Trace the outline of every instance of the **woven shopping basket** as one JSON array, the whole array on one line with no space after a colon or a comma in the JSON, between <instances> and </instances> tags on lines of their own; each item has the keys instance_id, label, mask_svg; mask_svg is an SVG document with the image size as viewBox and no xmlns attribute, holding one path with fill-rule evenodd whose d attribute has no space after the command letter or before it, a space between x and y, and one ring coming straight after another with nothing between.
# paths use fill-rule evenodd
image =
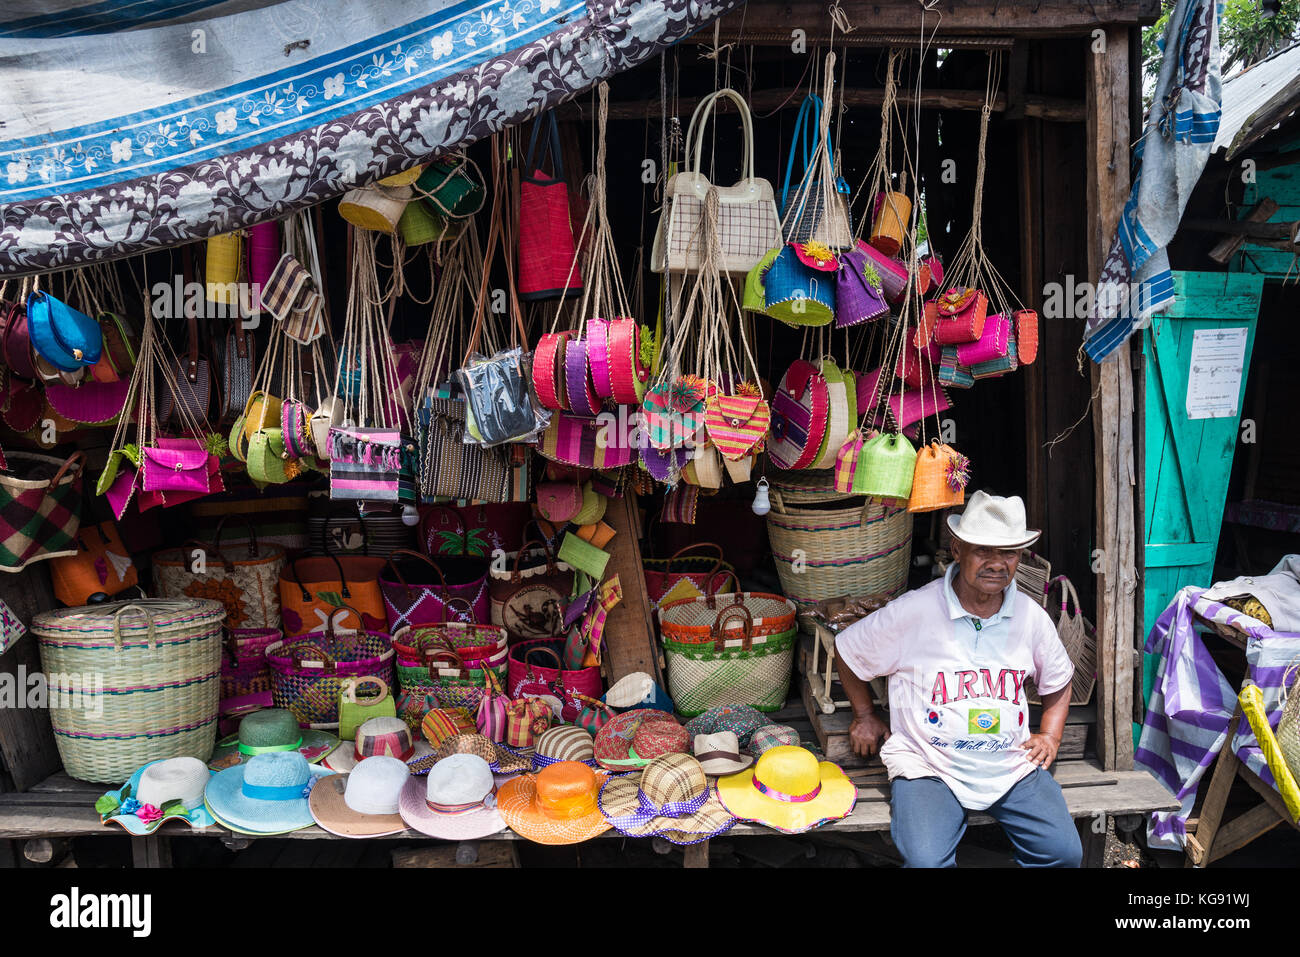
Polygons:
<instances>
[{"instance_id":1,"label":"woven shopping basket","mask_svg":"<svg viewBox=\"0 0 1300 957\"><path fill-rule=\"evenodd\" d=\"M906 508L889 506L858 496L821 497L817 505L794 506L785 500L785 491L774 484L770 492L771 510L766 518L769 539L784 594L795 602L801 614L806 614L817 601L843 595L884 594L893 599L906 590L913 521Z\"/></svg>"},{"instance_id":2,"label":"woven shopping basket","mask_svg":"<svg viewBox=\"0 0 1300 957\"><path fill-rule=\"evenodd\" d=\"M361 615L352 608L342 607L331 616L325 629L268 645L266 655L271 668L274 706L291 711L302 726L320 729L337 728L342 681L351 677L373 676L381 678L392 688L394 681L394 652L388 634L371 631L335 631L335 621L340 611L349 611L361 622Z\"/></svg>"},{"instance_id":3,"label":"woven shopping basket","mask_svg":"<svg viewBox=\"0 0 1300 957\"><path fill-rule=\"evenodd\" d=\"M1058 635L1074 667L1071 683L1070 706L1082 706L1090 700L1095 686L1097 668L1095 627L1082 615L1077 594L1068 577L1061 575L1048 582L1044 590L1045 597L1057 584L1062 588L1058 614L1053 614ZM1026 682L1026 700L1032 704L1041 704L1040 697L1030 678Z\"/></svg>"},{"instance_id":4,"label":"woven shopping basket","mask_svg":"<svg viewBox=\"0 0 1300 957\"><path fill-rule=\"evenodd\" d=\"M122 602L55 610L36 615L32 624L48 686L50 716L60 757L69 776L92 782L121 782L146 762L166 757L192 756L206 762L212 755L217 729L224 611L220 603L199 598Z\"/></svg>"},{"instance_id":5,"label":"woven shopping basket","mask_svg":"<svg viewBox=\"0 0 1300 957\"><path fill-rule=\"evenodd\" d=\"M796 636L796 606L788 599L773 593L743 593L687 599L666 604L659 612L668 675L669 691L680 714L693 717L721 704L745 704L762 711L775 711L784 707L790 683Z\"/></svg>"}]
</instances>

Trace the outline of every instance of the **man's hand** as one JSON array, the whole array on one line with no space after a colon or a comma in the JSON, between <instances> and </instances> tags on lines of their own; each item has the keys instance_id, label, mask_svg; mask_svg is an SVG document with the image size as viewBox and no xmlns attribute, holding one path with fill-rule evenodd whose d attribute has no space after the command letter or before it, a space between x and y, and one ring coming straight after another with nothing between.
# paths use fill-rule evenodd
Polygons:
<instances>
[{"instance_id":1,"label":"man's hand","mask_svg":"<svg viewBox=\"0 0 1300 957\"><path fill-rule=\"evenodd\" d=\"M878 753L883 742L889 738L891 733L885 723L874 713L854 718L848 730L853 753L861 757L872 757Z\"/></svg>"},{"instance_id":2,"label":"man's hand","mask_svg":"<svg viewBox=\"0 0 1300 957\"><path fill-rule=\"evenodd\" d=\"M1047 733L1039 732L1029 736L1024 745L1029 762L1047 771L1055 759L1060 745L1060 739Z\"/></svg>"}]
</instances>

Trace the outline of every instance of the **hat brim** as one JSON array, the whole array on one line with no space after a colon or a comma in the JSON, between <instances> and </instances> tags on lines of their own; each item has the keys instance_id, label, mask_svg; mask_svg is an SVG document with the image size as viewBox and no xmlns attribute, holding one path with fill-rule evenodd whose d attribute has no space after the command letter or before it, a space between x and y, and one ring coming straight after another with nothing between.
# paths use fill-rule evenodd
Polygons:
<instances>
[{"instance_id":1,"label":"hat brim","mask_svg":"<svg viewBox=\"0 0 1300 957\"><path fill-rule=\"evenodd\" d=\"M509 780L497 793L498 809L507 826L514 832L525 839L544 845L565 845L583 842L609 830L610 826L601 811L597 800L591 812L579 818L561 820L548 817L537 804L535 780L530 774Z\"/></svg>"},{"instance_id":2,"label":"hat brim","mask_svg":"<svg viewBox=\"0 0 1300 957\"><path fill-rule=\"evenodd\" d=\"M151 822L146 823L134 814L115 814L101 819L104 825L115 824L134 836L143 836L154 833L162 824L172 821L184 823L193 829L201 830L216 824L212 816L204 806L201 797L198 806L189 808L189 816L172 814ZM138 794L140 781L145 769L166 759L157 759L140 766L124 784L121 788L106 792L104 796L112 796L121 803L123 792L129 788L132 796Z\"/></svg>"},{"instance_id":3,"label":"hat brim","mask_svg":"<svg viewBox=\"0 0 1300 957\"><path fill-rule=\"evenodd\" d=\"M322 765L340 774L349 773L362 759L357 758L354 743L342 742L337 748L332 751L321 761ZM427 741L420 739L413 742L414 748L410 757L404 760L409 764L434 753L434 749Z\"/></svg>"},{"instance_id":4,"label":"hat brim","mask_svg":"<svg viewBox=\"0 0 1300 957\"><path fill-rule=\"evenodd\" d=\"M259 836L282 834L309 827L314 823L307 798L276 801L256 800L245 797L241 792L246 765L239 764L219 772L211 779L205 792L205 806L218 823L232 831ZM324 767L313 765L308 769L314 778L326 777L335 773Z\"/></svg>"},{"instance_id":5,"label":"hat brim","mask_svg":"<svg viewBox=\"0 0 1300 957\"><path fill-rule=\"evenodd\" d=\"M485 808L458 814L449 814L434 812L426 804L427 784L423 778L412 777L403 788L400 797L399 815L407 826L428 836L446 840L473 840L488 837L506 829L506 822L496 808Z\"/></svg>"},{"instance_id":6,"label":"hat brim","mask_svg":"<svg viewBox=\"0 0 1300 957\"><path fill-rule=\"evenodd\" d=\"M762 794L753 785L754 769L717 780L717 788L720 801L729 812L740 820L763 824L787 834L803 833L827 822L846 818L856 806L857 787L836 764L824 761L819 763L821 790L817 797L810 801L798 803L780 801Z\"/></svg>"},{"instance_id":7,"label":"hat brim","mask_svg":"<svg viewBox=\"0 0 1300 957\"><path fill-rule=\"evenodd\" d=\"M316 824L330 833L345 838L365 838L386 836L400 833L405 830L406 826L399 813L382 815L361 813L349 807L344 799L348 773L337 773L330 776L329 780L320 782L313 788L308 800L309 811Z\"/></svg>"},{"instance_id":8,"label":"hat brim","mask_svg":"<svg viewBox=\"0 0 1300 957\"><path fill-rule=\"evenodd\" d=\"M301 728L302 744L296 749L311 764L319 763L333 752L340 744L339 738L325 731ZM232 736L218 743L208 764L210 769L220 771L247 762L251 756L241 753L238 749L239 742L236 736Z\"/></svg>"},{"instance_id":9,"label":"hat brim","mask_svg":"<svg viewBox=\"0 0 1300 957\"><path fill-rule=\"evenodd\" d=\"M675 818L657 817L644 824L625 827L610 823L620 833L633 837L661 836L672 843L682 845L699 843L731 828L737 820L722 804L715 789L710 786L710 796L699 810L692 815ZM613 777L605 782L598 796L598 806L607 821L634 813L639 807L638 797L641 775L630 775L623 777Z\"/></svg>"},{"instance_id":10,"label":"hat brim","mask_svg":"<svg viewBox=\"0 0 1300 957\"><path fill-rule=\"evenodd\" d=\"M1041 535L1041 530L1027 530L1029 537L1021 539L999 539L995 537L982 537L978 540L972 537L960 533L958 527L961 515L948 515L947 522L949 530L954 537L965 543L977 546L1001 548L1026 548L1035 543Z\"/></svg>"},{"instance_id":11,"label":"hat brim","mask_svg":"<svg viewBox=\"0 0 1300 957\"><path fill-rule=\"evenodd\" d=\"M719 777L734 774L744 770L752 765L755 759L753 755L747 754L740 754L738 758L734 760L722 758L717 758L699 762L706 775L712 777Z\"/></svg>"}]
</instances>

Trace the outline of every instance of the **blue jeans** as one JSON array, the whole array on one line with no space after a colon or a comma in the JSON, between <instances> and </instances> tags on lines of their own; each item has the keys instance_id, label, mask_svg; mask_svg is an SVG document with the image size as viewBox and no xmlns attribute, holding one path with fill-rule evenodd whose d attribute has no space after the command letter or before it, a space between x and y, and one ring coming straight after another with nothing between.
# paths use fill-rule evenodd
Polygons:
<instances>
[{"instance_id":1,"label":"blue jeans","mask_svg":"<svg viewBox=\"0 0 1300 957\"><path fill-rule=\"evenodd\" d=\"M1001 824L1013 845L1017 862L1024 867L1080 867L1082 852L1080 838L1067 809L1061 789L1050 773L1039 768L1020 781L985 811ZM935 776L913 779L895 778L891 783L891 835L905 862L905 868L955 867L956 848L967 827L968 813L945 783Z\"/></svg>"}]
</instances>

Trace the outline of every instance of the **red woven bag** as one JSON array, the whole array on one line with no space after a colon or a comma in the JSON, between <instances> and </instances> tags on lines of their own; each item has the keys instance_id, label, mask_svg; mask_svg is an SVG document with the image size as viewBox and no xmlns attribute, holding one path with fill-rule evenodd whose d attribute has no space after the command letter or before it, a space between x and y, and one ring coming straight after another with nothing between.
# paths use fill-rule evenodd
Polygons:
<instances>
[{"instance_id":1,"label":"red woven bag","mask_svg":"<svg viewBox=\"0 0 1300 957\"><path fill-rule=\"evenodd\" d=\"M582 279L575 258L575 244L570 209L569 189L565 181L557 125L553 111L549 111L534 122L524 168L530 173L522 179L519 194L518 296L524 300L550 299L573 295L582 291ZM549 176L540 168L546 157L537 155L539 134L544 126L547 132L553 176Z\"/></svg>"}]
</instances>

